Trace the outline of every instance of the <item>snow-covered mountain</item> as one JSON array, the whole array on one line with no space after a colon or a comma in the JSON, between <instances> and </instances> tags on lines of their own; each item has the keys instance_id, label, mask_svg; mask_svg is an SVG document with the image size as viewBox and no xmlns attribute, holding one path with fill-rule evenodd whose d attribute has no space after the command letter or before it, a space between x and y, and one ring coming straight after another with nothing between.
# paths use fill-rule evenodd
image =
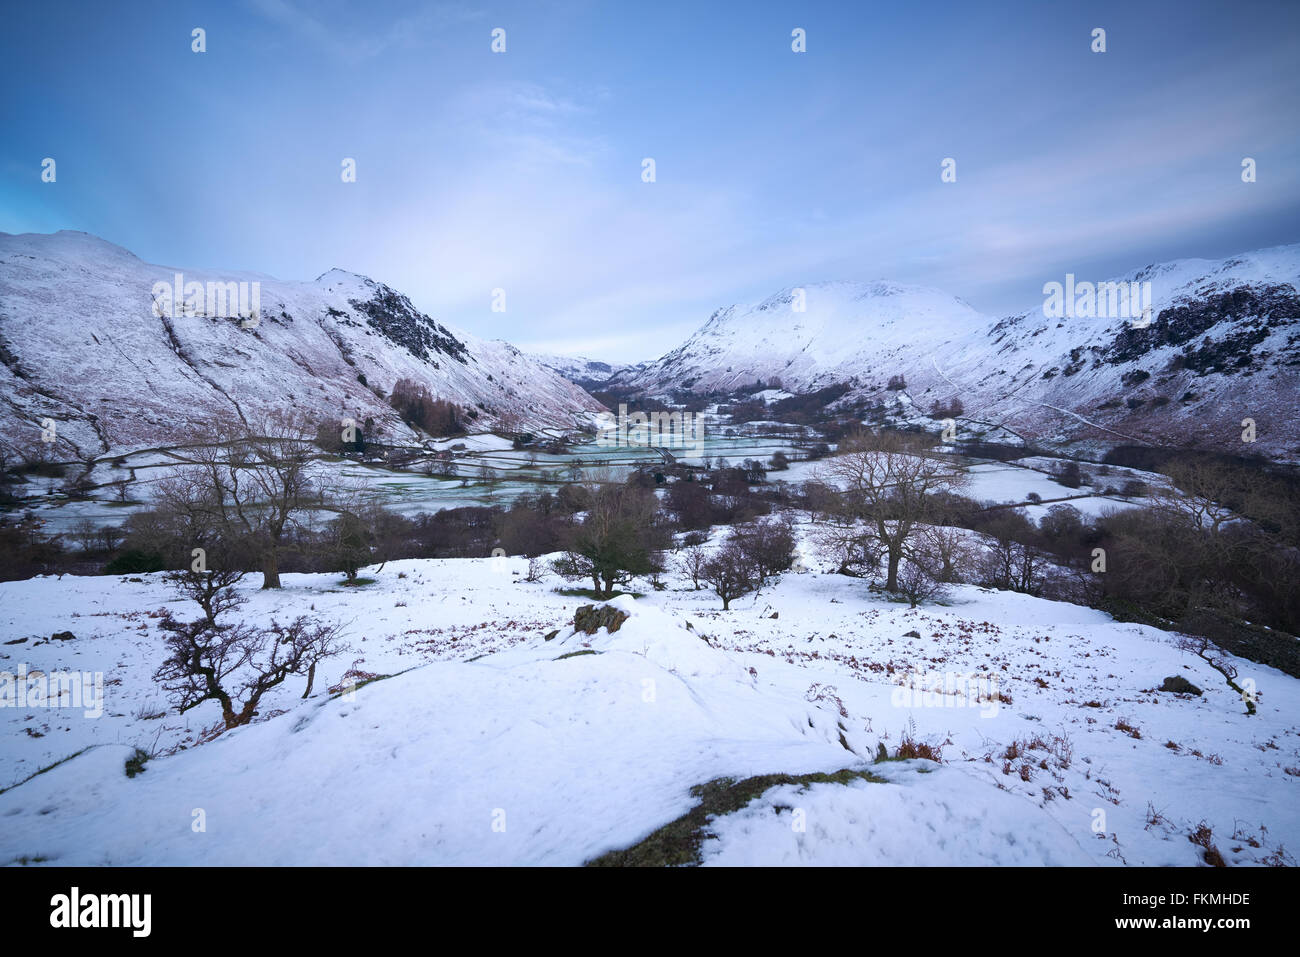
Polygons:
<instances>
[{"instance_id":1,"label":"snow-covered mountain","mask_svg":"<svg viewBox=\"0 0 1300 957\"><path fill-rule=\"evenodd\" d=\"M639 367L616 363L608 363L579 356L564 356L540 353L529 353L530 358L571 382L578 383L604 383L614 376Z\"/></svg>"},{"instance_id":2,"label":"snow-covered mountain","mask_svg":"<svg viewBox=\"0 0 1300 957\"><path fill-rule=\"evenodd\" d=\"M615 383L650 392L727 390L777 378L785 390L806 392L838 382L853 386L842 405L889 398L888 379L903 375L907 394L922 410L957 397L971 418L997 423L1038 441L1097 441L1196 446L1296 458L1300 449L1294 425L1300 404L1300 244L1264 249L1218 261L1191 259L1149 266L1113 280L1079 276L1077 280L1150 284L1149 317L1095 318L1082 308L1054 319L1041 300L1017 315L1003 318L982 315L965 302L934 290L885 282L836 282L786 289L762 302L719 309L685 344L643 368L615 377ZM1255 420L1257 442L1242 442L1242 420Z\"/></svg>"},{"instance_id":3,"label":"snow-covered mountain","mask_svg":"<svg viewBox=\"0 0 1300 957\"><path fill-rule=\"evenodd\" d=\"M475 426L489 427L503 414L528 426L571 426L574 413L602 408L583 391L505 342L482 340L422 315L401 293L368 278L334 268L313 281L283 281L268 276L151 265L122 248L85 233L64 231L53 234L0 234L0 406L13 425L0 440L9 451L39 443L42 418L57 424L60 455L83 455L131 446L175 444L184 440L196 422L217 414L246 416L294 406L324 421L373 418L383 435L398 441L417 439L384 399L398 379L409 378L426 385L432 394L479 411ZM232 304L186 316L181 308L182 290L177 290L173 311L160 302L155 283L174 285L177 272L187 284L260 283L256 326Z\"/></svg>"},{"instance_id":4,"label":"snow-covered mountain","mask_svg":"<svg viewBox=\"0 0 1300 957\"><path fill-rule=\"evenodd\" d=\"M936 290L881 281L868 283L834 282L787 288L757 303L720 308L685 344L635 373L618 377L622 382L651 391L679 388L702 392L740 388L777 377L786 390L805 392L836 382L850 381L876 365L889 365L889 359L908 356L919 346L934 347L986 324L987 319L967 304Z\"/></svg>"}]
</instances>

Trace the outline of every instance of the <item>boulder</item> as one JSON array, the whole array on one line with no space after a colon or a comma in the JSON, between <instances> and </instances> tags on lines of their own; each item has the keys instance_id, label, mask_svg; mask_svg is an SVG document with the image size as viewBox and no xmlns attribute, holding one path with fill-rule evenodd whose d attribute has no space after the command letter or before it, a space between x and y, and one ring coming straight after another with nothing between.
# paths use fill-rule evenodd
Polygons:
<instances>
[{"instance_id":1,"label":"boulder","mask_svg":"<svg viewBox=\"0 0 1300 957\"><path fill-rule=\"evenodd\" d=\"M1165 678L1159 689L1161 691L1182 694L1202 695L1202 690L1182 676L1170 676Z\"/></svg>"},{"instance_id":2,"label":"boulder","mask_svg":"<svg viewBox=\"0 0 1300 957\"><path fill-rule=\"evenodd\" d=\"M631 616L626 612L608 605L597 606L593 605L586 605L578 608L575 613L574 622L575 630L592 636L602 627L607 629L611 633L618 631L621 625Z\"/></svg>"}]
</instances>

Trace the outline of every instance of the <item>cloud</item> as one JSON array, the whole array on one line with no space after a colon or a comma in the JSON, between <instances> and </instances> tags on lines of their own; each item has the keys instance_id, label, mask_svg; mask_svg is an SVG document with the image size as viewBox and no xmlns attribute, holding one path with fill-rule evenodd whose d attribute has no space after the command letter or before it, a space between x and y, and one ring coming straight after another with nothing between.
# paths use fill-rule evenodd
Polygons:
<instances>
[{"instance_id":1,"label":"cloud","mask_svg":"<svg viewBox=\"0 0 1300 957\"><path fill-rule=\"evenodd\" d=\"M339 20L353 12L346 7L334 7L339 16L327 23L290 0L245 0L246 4L254 13L288 30L320 51L337 60L354 63L374 58L393 48L411 48L425 45L439 30L458 23L480 19L485 15L463 4L445 2L423 3L412 13L378 26L367 26L350 20L344 29Z\"/></svg>"}]
</instances>

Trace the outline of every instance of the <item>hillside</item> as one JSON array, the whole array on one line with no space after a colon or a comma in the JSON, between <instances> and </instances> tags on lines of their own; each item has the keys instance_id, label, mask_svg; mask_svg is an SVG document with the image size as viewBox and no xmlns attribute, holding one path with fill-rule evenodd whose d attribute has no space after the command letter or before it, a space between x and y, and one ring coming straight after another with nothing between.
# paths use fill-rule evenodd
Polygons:
<instances>
[{"instance_id":1,"label":"hillside","mask_svg":"<svg viewBox=\"0 0 1300 957\"><path fill-rule=\"evenodd\" d=\"M787 391L807 392L839 382L852 387L839 406L859 408L894 398L887 386L893 376L905 377L907 397L922 410L957 397L974 427L999 425L1026 438L1044 442L1137 443L1207 448L1238 453L1261 452L1282 459L1300 459L1294 423L1300 408L1300 244L1260 250L1217 261L1190 259L1144 267L1107 282L1150 283L1150 324L1078 313L1049 319L1042 300L1013 317L983 316L963 301L934 290L885 282L807 285L804 312L795 311L795 287L757 303L721 308L684 344L654 362L616 377L613 382L655 395L679 389L701 392L736 389L776 378ZM1242 419L1256 421L1257 442L1242 442Z\"/></svg>"},{"instance_id":2,"label":"hillside","mask_svg":"<svg viewBox=\"0 0 1300 957\"><path fill-rule=\"evenodd\" d=\"M159 577L50 577L0 584L0 670L101 675L103 715L39 706L1 708L0 863L22 860L59 865L580 864L610 852L632 851L643 862L668 863L639 843L707 800L717 813L697 849L704 864L1197 865L1205 858L1189 837L1203 824L1229 864L1286 861L1300 839L1295 715L1300 681L1261 665L1231 659L1261 690L1255 716L1207 663L1176 646L1176 636L1086 608L961 585L945 605L912 609L872 594L863 582L837 574L806 537L811 573L794 574L721 613L717 598L673 571L660 592L642 580L612 605L631 615L618 631L574 632L574 610L587 600L556 593L557 579L523 581L524 559L413 560L388 564L365 589L339 588L336 575L288 575L283 593L267 593L245 580L245 622L305 614L345 623L350 651L323 664L310 699L296 677L266 699L260 720L201 744L201 733L220 718L215 702L178 716L152 677L164 651L156 609L174 598ZM929 744L942 760L876 761L909 739ZM1203 694L1180 695L1154 690L1169 675L1188 678ZM158 754L133 778L123 772L136 747ZM334 695L348 671L385 677Z\"/></svg>"},{"instance_id":3,"label":"hillside","mask_svg":"<svg viewBox=\"0 0 1300 957\"><path fill-rule=\"evenodd\" d=\"M478 411L477 428L488 428L502 415L531 426L572 426L574 412L600 408L587 394L505 342L482 340L422 315L399 291L368 278L334 268L313 281L289 281L254 275L146 264L124 249L85 233L63 231L53 234L0 234L0 410L21 427L8 431L0 443L9 452L38 445L42 418L55 420L60 440L55 456L82 457L128 447L181 444L198 421L216 415L255 416L275 409L298 408L323 421L372 418L388 440L417 440L383 398L399 378L411 378L435 395ZM260 283L260 311L254 327L245 315L188 315L154 307L155 283L173 284L176 272L188 283Z\"/></svg>"}]
</instances>

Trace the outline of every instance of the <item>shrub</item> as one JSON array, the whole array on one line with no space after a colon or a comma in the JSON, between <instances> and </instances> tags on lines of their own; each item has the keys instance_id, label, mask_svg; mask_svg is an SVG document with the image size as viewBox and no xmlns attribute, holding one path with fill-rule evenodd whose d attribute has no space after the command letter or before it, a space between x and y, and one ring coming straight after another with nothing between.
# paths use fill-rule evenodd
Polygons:
<instances>
[{"instance_id":1,"label":"shrub","mask_svg":"<svg viewBox=\"0 0 1300 957\"><path fill-rule=\"evenodd\" d=\"M1079 488L1082 482L1082 476L1079 466L1076 462L1070 461L1065 463L1059 468L1054 477L1055 481L1059 484L1065 487L1075 489Z\"/></svg>"},{"instance_id":2,"label":"shrub","mask_svg":"<svg viewBox=\"0 0 1300 957\"><path fill-rule=\"evenodd\" d=\"M712 556L705 561L700 576L722 600L724 611L729 609L730 601L756 590L759 583L757 571L753 563L733 538L729 540Z\"/></svg>"},{"instance_id":3,"label":"shrub","mask_svg":"<svg viewBox=\"0 0 1300 957\"><path fill-rule=\"evenodd\" d=\"M163 556L156 552L147 552L136 549L130 549L122 553L107 563L104 570L108 574L139 574L163 571L165 567Z\"/></svg>"},{"instance_id":4,"label":"shrub","mask_svg":"<svg viewBox=\"0 0 1300 957\"><path fill-rule=\"evenodd\" d=\"M795 543L793 528L788 519L780 518L771 520L761 520L748 525L736 527L733 531L730 539L751 564L760 584L764 583L767 579L787 570L792 566Z\"/></svg>"}]
</instances>

